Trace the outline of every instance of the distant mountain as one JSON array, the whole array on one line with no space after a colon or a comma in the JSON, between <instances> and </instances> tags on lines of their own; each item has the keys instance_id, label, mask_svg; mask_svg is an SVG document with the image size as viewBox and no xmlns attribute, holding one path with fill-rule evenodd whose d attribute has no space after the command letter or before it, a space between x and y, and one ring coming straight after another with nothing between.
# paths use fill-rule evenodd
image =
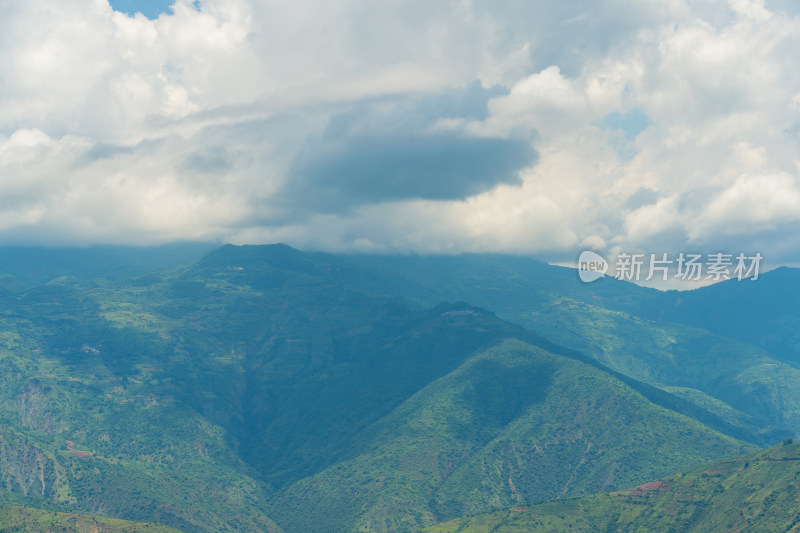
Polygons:
<instances>
[{"instance_id":1,"label":"distant mountain","mask_svg":"<svg viewBox=\"0 0 800 533\"><path fill-rule=\"evenodd\" d=\"M7 290L46 284L59 278L73 278L85 281L97 278L114 280L140 276L156 271L163 271L193 263L217 246L209 243L180 243L158 246L91 246L83 248L60 248L13 246L0 246L0 294Z\"/></svg>"},{"instance_id":2,"label":"distant mountain","mask_svg":"<svg viewBox=\"0 0 800 533\"><path fill-rule=\"evenodd\" d=\"M692 325L706 329L717 334L764 348L777 358L794 363L800 363L800 310L793 300L800 294L800 269L783 267L760 275L758 280L731 280L688 292L656 293L636 304L626 306L633 312L651 319Z\"/></svg>"},{"instance_id":3,"label":"distant mountain","mask_svg":"<svg viewBox=\"0 0 800 533\"><path fill-rule=\"evenodd\" d=\"M543 532L568 531L576 533L650 531L673 531L705 533L758 532L796 531L800 524L800 506L797 495L800 490L800 448L797 444L784 444L758 453L716 462L695 468L687 472L652 481L625 490L588 496L578 499L567 499L455 520L426 529L427 533L480 533Z\"/></svg>"}]
</instances>

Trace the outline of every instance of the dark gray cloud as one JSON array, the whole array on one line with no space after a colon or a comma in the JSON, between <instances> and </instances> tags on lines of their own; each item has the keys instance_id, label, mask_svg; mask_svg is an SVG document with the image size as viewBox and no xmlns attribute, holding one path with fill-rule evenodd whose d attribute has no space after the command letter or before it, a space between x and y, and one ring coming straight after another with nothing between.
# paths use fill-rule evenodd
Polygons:
<instances>
[{"instance_id":1,"label":"dark gray cloud","mask_svg":"<svg viewBox=\"0 0 800 533\"><path fill-rule=\"evenodd\" d=\"M662 198L662 195L653 189L642 187L637 190L625 200L622 207L628 210L634 210L646 205L652 205Z\"/></svg>"},{"instance_id":2,"label":"dark gray cloud","mask_svg":"<svg viewBox=\"0 0 800 533\"><path fill-rule=\"evenodd\" d=\"M516 140L468 138L453 134L431 134L415 136L409 135L366 137L351 137L336 141L323 142L312 151L305 152L293 170L289 198L321 208L336 211L359 204L408 199L456 200L468 197L503 183L518 183L517 171L532 162L535 154L528 141Z\"/></svg>"},{"instance_id":3,"label":"dark gray cloud","mask_svg":"<svg viewBox=\"0 0 800 533\"><path fill-rule=\"evenodd\" d=\"M346 111L334 115L322 136L308 140L294 159L286 185L279 198L283 206L332 213L346 211L365 204L414 199L461 200L500 185L519 183L518 171L534 163L538 159L530 138L473 138L463 133L434 127L440 119L480 120L486 116L486 104L490 98L506 92L500 88L484 89L477 83L464 88L424 98L399 97L358 103Z\"/></svg>"}]
</instances>

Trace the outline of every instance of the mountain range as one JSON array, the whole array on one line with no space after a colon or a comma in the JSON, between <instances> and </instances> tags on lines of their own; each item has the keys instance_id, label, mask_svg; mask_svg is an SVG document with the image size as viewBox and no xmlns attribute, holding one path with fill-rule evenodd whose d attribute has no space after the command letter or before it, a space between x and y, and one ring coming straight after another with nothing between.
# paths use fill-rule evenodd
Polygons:
<instances>
[{"instance_id":1,"label":"mountain range","mask_svg":"<svg viewBox=\"0 0 800 533\"><path fill-rule=\"evenodd\" d=\"M521 257L497 255L425 256L336 255L304 252L285 246L180 245L154 248L0 249L0 501L31 513L66 512L161 524L186 532L247 531L293 532L414 531L448 520L543 502L577 502L660 480L706 463L756 453L800 432L800 359L796 337L798 314L790 299L800 274L791 268L765 273L756 281L730 281L687 292L662 292L611 279L584 285L573 270Z\"/></svg>"}]
</instances>

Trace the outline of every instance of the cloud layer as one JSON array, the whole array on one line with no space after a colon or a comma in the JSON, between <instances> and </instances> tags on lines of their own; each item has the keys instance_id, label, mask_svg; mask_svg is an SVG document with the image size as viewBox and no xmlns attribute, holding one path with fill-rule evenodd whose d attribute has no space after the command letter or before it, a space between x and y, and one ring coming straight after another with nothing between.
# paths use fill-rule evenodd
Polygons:
<instances>
[{"instance_id":1,"label":"cloud layer","mask_svg":"<svg viewBox=\"0 0 800 533\"><path fill-rule=\"evenodd\" d=\"M366 0L290 3L267 0L176 0L170 11L153 20L114 11L106 0L0 2L0 241L8 243L156 243L186 239L262 242L281 240L301 247L333 250L442 252L500 251L536 254L549 259L574 259L580 249L669 251L686 249L760 251L773 263L800 262L796 228L800 223L800 71L796 67L800 20L791 3L753 0L556 2L416 1L374 3Z\"/></svg>"}]
</instances>

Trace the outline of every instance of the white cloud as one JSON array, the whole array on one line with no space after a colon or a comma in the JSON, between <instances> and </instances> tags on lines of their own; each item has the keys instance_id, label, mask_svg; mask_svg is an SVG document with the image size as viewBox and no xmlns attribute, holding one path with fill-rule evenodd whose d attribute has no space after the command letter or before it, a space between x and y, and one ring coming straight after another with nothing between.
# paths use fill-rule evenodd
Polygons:
<instances>
[{"instance_id":1,"label":"white cloud","mask_svg":"<svg viewBox=\"0 0 800 533\"><path fill-rule=\"evenodd\" d=\"M764 0L729 0L730 5L737 13L757 22L767 22L773 15L766 9Z\"/></svg>"},{"instance_id":2,"label":"white cloud","mask_svg":"<svg viewBox=\"0 0 800 533\"><path fill-rule=\"evenodd\" d=\"M358 0L295 3L241 0L182 0L155 21L114 12L105 0L35 0L0 4L0 242L162 242L175 239L283 240L302 246L331 249L444 251L489 250L573 256L576 246L677 249L690 243L707 246L763 237L783 256L798 255L780 244L797 220L800 113L800 72L795 68L800 21L760 0L647 1L491 3L480 0L389 2ZM300 150L336 130L331 120L413 98L416 103L409 115L386 113L386 132L418 131L452 136L521 139L532 143L540 157L520 174L521 184L498 178L496 188L453 201L408 200L359 205L344 213L296 217L280 199ZM631 141L604 126L605 116L633 111L647 118L647 128ZM457 94L478 79L485 89L499 85L489 100L449 108L436 95Z\"/></svg>"},{"instance_id":3,"label":"white cloud","mask_svg":"<svg viewBox=\"0 0 800 533\"><path fill-rule=\"evenodd\" d=\"M638 246L647 245L649 240L663 231L670 229L681 223L682 217L678 208L678 196L671 196L662 199L654 204L642 206L628 213L625 218L624 225L626 232L625 236L620 236L619 240Z\"/></svg>"},{"instance_id":4,"label":"white cloud","mask_svg":"<svg viewBox=\"0 0 800 533\"><path fill-rule=\"evenodd\" d=\"M516 130L539 132L548 138L567 133L591 119L588 97L576 82L562 75L558 66L551 66L519 81L511 89L510 94L493 99L488 106L491 114L486 127L491 131L512 132Z\"/></svg>"},{"instance_id":5,"label":"white cloud","mask_svg":"<svg viewBox=\"0 0 800 533\"><path fill-rule=\"evenodd\" d=\"M800 181L797 177L784 173L761 175L745 175L736 180L731 186L714 197L687 230L691 240L707 239L715 234L730 235L754 233L773 228L782 223L800 220Z\"/></svg>"}]
</instances>

